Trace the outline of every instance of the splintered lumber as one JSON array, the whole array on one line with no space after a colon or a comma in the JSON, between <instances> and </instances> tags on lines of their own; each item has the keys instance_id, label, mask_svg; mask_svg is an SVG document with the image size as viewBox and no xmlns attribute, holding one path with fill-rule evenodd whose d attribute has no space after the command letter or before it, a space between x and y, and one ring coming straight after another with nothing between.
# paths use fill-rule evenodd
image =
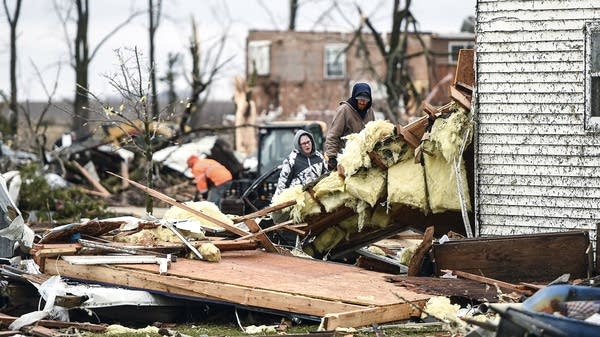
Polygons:
<instances>
[{"instance_id":1,"label":"splintered lumber","mask_svg":"<svg viewBox=\"0 0 600 337\"><path fill-rule=\"evenodd\" d=\"M588 260L586 252L589 244L589 233L585 231L570 231L559 233L547 233L524 235L517 235L451 240L441 244L434 244L432 249L436 265L436 275L440 275L441 269L458 270L515 284L521 282L531 282L538 283L551 281L568 272L572 278L587 278Z\"/></svg>"},{"instance_id":2,"label":"splintered lumber","mask_svg":"<svg viewBox=\"0 0 600 337\"><path fill-rule=\"evenodd\" d=\"M197 210L178 201L166 195L148 187L131 180L118 175L111 172L106 172L112 175L128 181L134 186L142 190L148 194L171 205L185 210L195 215L219 226L231 232L240 236L245 236L251 234L241 229L223 222L208 215L201 211Z\"/></svg>"},{"instance_id":3,"label":"splintered lumber","mask_svg":"<svg viewBox=\"0 0 600 337\"><path fill-rule=\"evenodd\" d=\"M246 220L251 219L255 219L285 208L291 206L295 205L297 201L295 200L291 200L279 204L270 206L249 214L243 216L237 217L233 219L234 223L244 222Z\"/></svg>"},{"instance_id":4,"label":"splintered lumber","mask_svg":"<svg viewBox=\"0 0 600 337\"><path fill-rule=\"evenodd\" d=\"M279 253L279 251L263 231L261 227L252 219L248 219L244 221L244 222L253 234L254 233L255 233L257 238L261 243L263 247L266 251L274 253Z\"/></svg>"},{"instance_id":5,"label":"splintered lumber","mask_svg":"<svg viewBox=\"0 0 600 337\"><path fill-rule=\"evenodd\" d=\"M39 242L39 244L50 243L59 243L68 241L73 234L78 233L83 235L96 236L100 236L120 227L125 222L121 221L108 221L90 220L85 223L79 224L71 224L59 227L56 227L46 232Z\"/></svg>"},{"instance_id":6,"label":"splintered lumber","mask_svg":"<svg viewBox=\"0 0 600 337\"><path fill-rule=\"evenodd\" d=\"M71 161L71 162L80 172L92 185L99 193L101 197L107 198L111 196L110 192L100 184L101 183L94 178L93 178L91 174L83 167L76 161Z\"/></svg>"},{"instance_id":7,"label":"splintered lumber","mask_svg":"<svg viewBox=\"0 0 600 337\"><path fill-rule=\"evenodd\" d=\"M532 292L528 290L525 290L513 284L493 279L465 272L460 271L448 270L442 270L442 272L447 273L451 273L459 277L475 281L494 286L496 286L516 292L520 293L527 296L531 296Z\"/></svg>"},{"instance_id":8,"label":"splintered lumber","mask_svg":"<svg viewBox=\"0 0 600 337\"><path fill-rule=\"evenodd\" d=\"M462 278L445 278L423 277L416 277L392 275L387 279L401 287L413 291L421 293L426 293L432 296L457 297L466 299L469 303L480 302L485 302L494 303L499 301L499 294L497 289L480 282ZM503 291L505 288L500 287Z\"/></svg>"},{"instance_id":9,"label":"splintered lumber","mask_svg":"<svg viewBox=\"0 0 600 337\"><path fill-rule=\"evenodd\" d=\"M425 254L429 252L433 244L434 227L430 225L425 231L422 242L419 245L410 260L408 268L408 276L419 276L419 274Z\"/></svg>"},{"instance_id":10,"label":"splintered lumber","mask_svg":"<svg viewBox=\"0 0 600 337\"><path fill-rule=\"evenodd\" d=\"M465 88L471 88L471 93L473 88L475 85L474 62L474 49L460 49L458 55L458 59L453 84L454 86L458 85Z\"/></svg>"},{"instance_id":11,"label":"splintered lumber","mask_svg":"<svg viewBox=\"0 0 600 337\"><path fill-rule=\"evenodd\" d=\"M322 317L329 314L355 312L367 309L395 308L385 315L368 315L338 322L340 326L358 326L407 319L413 303L420 307L429 299L431 295L419 294L396 286L386 280L386 274L368 271L348 265L280 255L256 250L248 251L223 252L220 263L208 264L201 261L180 258L171 264L167 274L159 275L155 267L150 265L72 265L63 260L52 261L53 268L47 272L69 278L145 290L175 296L183 296L204 300L215 300L258 308Z\"/></svg>"}]
</instances>

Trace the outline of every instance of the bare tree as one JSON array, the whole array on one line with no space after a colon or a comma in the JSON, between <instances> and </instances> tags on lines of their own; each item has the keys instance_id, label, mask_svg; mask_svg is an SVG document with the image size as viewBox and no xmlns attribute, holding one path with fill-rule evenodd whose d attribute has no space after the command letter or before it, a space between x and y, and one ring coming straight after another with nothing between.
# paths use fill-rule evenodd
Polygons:
<instances>
[{"instance_id":1,"label":"bare tree","mask_svg":"<svg viewBox=\"0 0 600 337\"><path fill-rule=\"evenodd\" d=\"M163 77L159 79L166 84L168 89L168 105L166 106L173 107L177 100L177 94L176 89L175 82L179 74L175 69L180 59L180 53L173 53L169 52L167 62L167 71Z\"/></svg>"},{"instance_id":2,"label":"bare tree","mask_svg":"<svg viewBox=\"0 0 600 337\"><path fill-rule=\"evenodd\" d=\"M159 137L162 121L161 112L155 117L152 112L154 102L148 99L151 91L150 77L151 69L149 64L147 74L143 69L139 52L136 46L130 55L126 55L119 50L117 52L120 64L118 73L108 78L109 83L121 99L121 105L116 109L91 92L87 92L97 103L103 107L101 111L95 111L99 122L118 128L122 131L122 137L120 145L133 151L142 157L147 187L153 188L155 184L152 160L156 147L160 145ZM153 207L153 199L147 194L145 200L147 213L152 213Z\"/></svg>"},{"instance_id":3,"label":"bare tree","mask_svg":"<svg viewBox=\"0 0 600 337\"><path fill-rule=\"evenodd\" d=\"M421 101L421 95L413 83L408 66L410 59L424 55L429 58L428 49L419 34L416 26L417 22L410 10L411 0L405 0L405 6L401 9L400 0L394 0L393 9L392 29L387 42L376 29L368 17L364 16L360 7L356 7L362 18L361 24L356 31L355 37L347 48L355 44L363 53L368 71L380 83L386 88L387 101L386 118L397 124L399 116L405 111L400 110L402 106L406 107L411 100L418 105ZM365 25L374 38L378 52L382 55L386 65L384 75L378 74L374 65L370 58L370 51L362 31ZM423 50L412 54L408 54L408 40L410 36L417 38Z\"/></svg>"},{"instance_id":4,"label":"bare tree","mask_svg":"<svg viewBox=\"0 0 600 337\"><path fill-rule=\"evenodd\" d=\"M200 101L200 95L207 90L212 83L219 72L233 57L231 57L222 62L221 60L226 40L226 34L223 34L219 40L218 47L208 49L211 50L218 50L211 63L211 56L210 50L205 58L207 64L209 64L209 71L204 75L200 68L201 59L200 42L198 38L196 23L192 16L191 22L192 32L190 39L189 51L191 56L192 64L190 84L191 88L191 93L186 105L180 121L180 132L184 133L190 119L196 112L200 110L205 101Z\"/></svg>"},{"instance_id":5,"label":"bare tree","mask_svg":"<svg viewBox=\"0 0 600 337\"><path fill-rule=\"evenodd\" d=\"M297 13L299 6L298 0L289 0L290 4L290 8L289 21L288 30L293 31L295 30L296 25Z\"/></svg>"},{"instance_id":6,"label":"bare tree","mask_svg":"<svg viewBox=\"0 0 600 337\"><path fill-rule=\"evenodd\" d=\"M16 137L18 128L18 111L17 88L16 68L17 58L17 51L16 42L17 38L16 31L21 8L22 0L17 0L12 13L12 16L6 0L3 0L4 9L10 28L10 87L11 85L10 93L9 108L12 113L8 122L8 131Z\"/></svg>"},{"instance_id":7,"label":"bare tree","mask_svg":"<svg viewBox=\"0 0 600 337\"><path fill-rule=\"evenodd\" d=\"M156 5L154 4L154 0L148 0L148 7L149 25L148 29L149 33L149 44L150 74L151 93L152 107L152 114L154 118L157 118L159 109L157 98L156 77L155 48L155 35L157 30L160 23L162 8L162 0L157 0Z\"/></svg>"},{"instance_id":8,"label":"bare tree","mask_svg":"<svg viewBox=\"0 0 600 337\"><path fill-rule=\"evenodd\" d=\"M136 16L141 12L135 12L131 14L123 21L105 35L95 47L90 51L88 39L89 19L89 0L71 0L66 8L62 8L56 0L54 0L54 6L55 10L61 22L71 57L71 65L75 72L75 96L73 106L73 128L78 136L80 136L88 132L87 122L89 119L89 86L88 69L90 64L100 48L106 42L117 32L131 21ZM68 23L74 19L76 26L76 33L72 44L70 40L68 28ZM76 11L75 18L72 17L73 5Z\"/></svg>"}]
</instances>

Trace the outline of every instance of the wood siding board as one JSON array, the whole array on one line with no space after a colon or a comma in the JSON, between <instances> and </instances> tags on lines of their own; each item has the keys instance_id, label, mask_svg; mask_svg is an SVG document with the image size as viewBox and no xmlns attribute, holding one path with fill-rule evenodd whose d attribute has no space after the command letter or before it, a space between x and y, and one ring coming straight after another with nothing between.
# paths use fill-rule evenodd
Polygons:
<instances>
[{"instance_id":1,"label":"wood siding board","mask_svg":"<svg viewBox=\"0 0 600 337\"><path fill-rule=\"evenodd\" d=\"M554 197L543 195L512 195L505 193L497 194L493 194L486 190L483 190L481 197L481 202L490 205L504 205L508 197L513 206L538 207L566 208L570 209L593 208L600 203L600 198L590 198L592 197L576 198L571 196L563 197Z\"/></svg>"},{"instance_id":2,"label":"wood siding board","mask_svg":"<svg viewBox=\"0 0 600 337\"><path fill-rule=\"evenodd\" d=\"M593 9L599 7L591 5L594 3L587 0L571 0L567 1L561 0L544 0L528 1L518 0L496 1L498 0L490 1L482 0L484 1L478 1L479 6L478 9L482 12L489 12L508 11L512 12L517 9L521 10L538 11L542 10L551 11L563 11L567 9L575 10L586 9Z\"/></svg>"},{"instance_id":3,"label":"wood siding board","mask_svg":"<svg viewBox=\"0 0 600 337\"><path fill-rule=\"evenodd\" d=\"M583 122L583 116L579 114L563 113L565 114L552 114L516 113L511 116L510 124L523 124L528 123L547 124L570 125L581 125ZM479 120L487 123L502 124L506 123L506 115L498 113L479 113Z\"/></svg>"},{"instance_id":4,"label":"wood siding board","mask_svg":"<svg viewBox=\"0 0 600 337\"><path fill-rule=\"evenodd\" d=\"M503 53L491 52L479 53L479 64L483 66L488 63L509 62L507 63L522 62L562 62L567 61L582 62L584 59L584 54L582 50L572 50L560 51L555 50L551 51L546 51L542 53L538 51L522 51L517 55L513 52L501 52Z\"/></svg>"},{"instance_id":5,"label":"wood siding board","mask_svg":"<svg viewBox=\"0 0 600 337\"><path fill-rule=\"evenodd\" d=\"M584 92L574 92L572 93L553 93L552 95L548 95L548 93L484 93L480 94L480 102L483 103L522 102L542 104L566 104L582 102L584 101Z\"/></svg>"},{"instance_id":6,"label":"wood siding board","mask_svg":"<svg viewBox=\"0 0 600 337\"><path fill-rule=\"evenodd\" d=\"M526 32L528 31L508 32L482 32L477 34L477 43L502 42L540 42L563 41L583 40L583 31L581 30L576 31L572 30L553 30L547 31L534 31Z\"/></svg>"},{"instance_id":7,"label":"wood siding board","mask_svg":"<svg viewBox=\"0 0 600 337\"><path fill-rule=\"evenodd\" d=\"M490 94L494 94L501 92L513 94L532 93L553 94L558 93L579 94L584 91L584 83L558 83L554 82L532 83L500 83L485 83L479 84L478 91L481 95Z\"/></svg>"},{"instance_id":8,"label":"wood siding board","mask_svg":"<svg viewBox=\"0 0 600 337\"><path fill-rule=\"evenodd\" d=\"M596 157L600 156L600 148L590 147L583 145L570 145L556 144L552 146L547 146L541 147L534 145L523 144L519 145L511 144L505 144L489 145L485 144L481 146L480 151L482 154L501 155L535 155L558 156L567 156ZM544 164L542 161L542 163L538 162L533 164Z\"/></svg>"},{"instance_id":9,"label":"wood siding board","mask_svg":"<svg viewBox=\"0 0 600 337\"><path fill-rule=\"evenodd\" d=\"M506 174L511 175L515 174L528 175L537 175L559 177L577 177L581 176L590 177L600 177L600 170L592 167L564 167L544 165L537 163L532 163L529 165L509 165L505 164L501 165L481 165L479 172L481 174Z\"/></svg>"},{"instance_id":10,"label":"wood siding board","mask_svg":"<svg viewBox=\"0 0 600 337\"><path fill-rule=\"evenodd\" d=\"M561 156L527 155L509 155L511 165L512 164L519 165L524 165L532 163L545 163L554 166L570 166L593 167L600 167L600 157L589 157L573 156L567 157ZM503 165L508 163L505 155L500 155L493 153L480 153L479 162L483 165L487 164L490 165Z\"/></svg>"},{"instance_id":11,"label":"wood siding board","mask_svg":"<svg viewBox=\"0 0 600 337\"><path fill-rule=\"evenodd\" d=\"M575 229L580 230L590 230L594 225L595 221L588 219L555 218L551 217L534 217L521 215L501 216L495 214L491 214L487 216L490 226L505 226L504 230L512 230L512 227L521 227L516 231L511 231L514 235L515 233L528 234L539 233L541 228L542 229L553 231L567 230L571 230ZM491 234L490 232L486 232L486 234Z\"/></svg>"},{"instance_id":12,"label":"wood siding board","mask_svg":"<svg viewBox=\"0 0 600 337\"><path fill-rule=\"evenodd\" d=\"M582 51L584 50L584 43L583 38L579 41L534 41L523 41L513 42L509 41L505 42L489 42L477 45L477 53L486 53L535 52L544 52L567 51L577 50Z\"/></svg>"},{"instance_id":13,"label":"wood siding board","mask_svg":"<svg viewBox=\"0 0 600 337\"><path fill-rule=\"evenodd\" d=\"M550 82L555 83L566 83L578 85L582 85L584 78L583 72L565 72L563 73L545 73L543 81L537 73L517 73L511 74L511 80L518 84L528 83L535 86L540 83L546 83ZM486 72L484 77L482 76L478 84L478 89L482 84L495 83L506 83L506 74L498 72Z\"/></svg>"},{"instance_id":14,"label":"wood siding board","mask_svg":"<svg viewBox=\"0 0 600 337\"><path fill-rule=\"evenodd\" d=\"M565 10L554 10L550 9L546 10L520 10L516 7L511 10L501 11L495 11L485 10L482 5L478 6L477 21L483 23L489 22L501 18L508 18L514 20L534 20L545 21L579 19L583 21L597 19L600 15L600 8L597 6L585 6L585 8L576 8ZM565 5L572 1L564 1Z\"/></svg>"},{"instance_id":15,"label":"wood siding board","mask_svg":"<svg viewBox=\"0 0 600 337\"><path fill-rule=\"evenodd\" d=\"M511 186L516 185L538 187L544 186L551 189L553 188L562 189L562 188L585 189L595 190L600 188L600 177L593 178L582 176L574 177L570 177L568 181L561 180L559 181L550 176L530 175L508 175L486 174L481 174L480 177L482 184L481 189L483 190L489 186L487 185L504 185Z\"/></svg>"},{"instance_id":16,"label":"wood siding board","mask_svg":"<svg viewBox=\"0 0 600 337\"><path fill-rule=\"evenodd\" d=\"M591 220L596 219L596 211L588 208L575 208L561 207L557 209L549 209L548 207L534 206L508 205L504 204L496 205L483 203L480 210L480 214L507 215L516 215L536 217L567 219L587 219Z\"/></svg>"},{"instance_id":17,"label":"wood siding board","mask_svg":"<svg viewBox=\"0 0 600 337\"><path fill-rule=\"evenodd\" d=\"M572 61L548 62L518 62L516 59L514 63L500 62L478 64L478 72L484 74L489 72L512 73L546 73L569 72L580 72L585 71L582 62Z\"/></svg>"},{"instance_id":18,"label":"wood siding board","mask_svg":"<svg viewBox=\"0 0 600 337\"><path fill-rule=\"evenodd\" d=\"M563 198L567 197L581 199L595 199L600 198L600 187L589 187L583 186L579 187L567 186L560 187L543 185L534 185L530 184L524 185L516 185L497 184L493 185L488 183L485 187L480 190L480 194L483 199L485 195L495 195L518 196L552 198Z\"/></svg>"},{"instance_id":19,"label":"wood siding board","mask_svg":"<svg viewBox=\"0 0 600 337\"><path fill-rule=\"evenodd\" d=\"M482 133L490 133L510 135L512 134L517 135L533 134L546 135L569 135L575 133L584 133L583 126L582 124L580 128L575 128L571 125L537 125L515 124L509 124L505 123L501 124L491 123L486 124L482 123L479 130Z\"/></svg>"},{"instance_id":20,"label":"wood siding board","mask_svg":"<svg viewBox=\"0 0 600 337\"><path fill-rule=\"evenodd\" d=\"M509 118L511 114L526 114L530 113L539 114L559 114L563 113L572 114L583 114L583 102L579 103L574 103L566 105L553 105L516 102L506 102L504 103L492 103L483 105L478 111L479 112L488 114L495 113L502 114Z\"/></svg>"},{"instance_id":21,"label":"wood siding board","mask_svg":"<svg viewBox=\"0 0 600 337\"><path fill-rule=\"evenodd\" d=\"M505 134L498 134L490 133L480 138L479 144L526 144L539 146L560 144L565 145L578 145L585 144L588 146L600 146L600 137L592 137L585 134L559 135L539 135L531 134L527 135Z\"/></svg>"},{"instance_id":22,"label":"wood siding board","mask_svg":"<svg viewBox=\"0 0 600 337\"><path fill-rule=\"evenodd\" d=\"M556 30L557 26L564 30L581 30L581 20L577 18L565 19L560 20L556 23L543 20L520 20L508 17L506 18L491 21L481 22L479 25L479 30L484 31L510 32L525 31Z\"/></svg>"}]
</instances>

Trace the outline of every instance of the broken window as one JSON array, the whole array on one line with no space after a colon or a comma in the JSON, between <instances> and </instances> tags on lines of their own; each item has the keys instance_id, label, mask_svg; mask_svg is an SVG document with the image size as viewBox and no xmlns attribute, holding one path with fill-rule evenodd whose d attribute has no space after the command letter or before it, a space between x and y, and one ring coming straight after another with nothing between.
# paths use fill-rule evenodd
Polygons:
<instances>
[{"instance_id":1,"label":"broken window","mask_svg":"<svg viewBox=\"0 0 600 337\"><path fill-rule=\"evenodd\" d=\"M249 75L256 71L256 75L261 76L265 76L270 74L270 48L271 42L266 40L259 40L255 41L248 41L248 63Z\"/></svg>"},{"instance_id":2,"label":"broken window","mask_svg":"<svg viewBox=\"0 0 600 337\"><path fill-rule=\"evenodd\" d=\"M463 49L471 49L475 46L472 42L460 41L455 41L453 42L448 42L448 60L449 64L456 64L458 61L458 55L460 50Z\"/></svg>"},{"instance_id":3,"label":"broken window","mask_svg":"<svg viewBox=\"0 0 600 337\"><path fill-rule=\"evenodd\" d=\"M585 115L586 129L596 131L600 130L600 23L588 23L586 26L586 51L585 80L586 94Z\"/></svg>"},{"instance_id":4,"label":"broken window","mask_svg":"<svg viewBox=\"0 0 600 337\"><path fill-rule=\"evenodd\" d=\"M330 45L325 45L325 78L341 78L345 77L346 69L346 58L345 49L346 45L342 44L334 44Z\"/></svg>"}]
</instances>

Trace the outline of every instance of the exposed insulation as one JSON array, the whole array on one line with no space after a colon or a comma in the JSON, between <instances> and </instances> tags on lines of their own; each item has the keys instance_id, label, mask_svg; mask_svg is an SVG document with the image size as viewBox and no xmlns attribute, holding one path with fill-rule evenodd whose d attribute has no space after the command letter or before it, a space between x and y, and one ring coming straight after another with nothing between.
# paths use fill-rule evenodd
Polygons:
<instances>
[{"instance_id":1,"label":"exposed insulation","mask_svg":"<svg viewBox=\"0 0 600 337\"><path fill-rule=\"evenodd\" d=\"M195 215L178 207L172 206L164 213L163 219L170 220L193 220L199 222L202 226L218 230L222 229L222 227L210 221ZM201 201L197 202L187 202L184 204L207 215L229 225L233 225L233 221L227 216L220 212L219 208L214 203L206 201Z\"/></svg>"},{"instance_id":2,"label":"exposed insulation","mask_svg":"<svg viewBox=\"0 0 600 337\"><path fill-rule=\"evenodd\" d=\"M373 150L376 144L383 139L392 135L395 128L394 124L387 121L378 120L367 123L364 129L356 134L351 134L346 137L346 144L342 152L338 157L338 163L342 166L347 177L356 173L361 167L368 168L372 167L371 161L367 153Z\"/></svg>"},{"instance_id":3,"label":"exposed insulation","mask_svg":"<svg viewBox=\"0 0 600 337\"><path fill-rule=\"evenodd\" d=\"M324 231L314 240L313 244L318 253L323 253L329 250L334 247L345 238L346 232L342 229L338 227L334 226L328 228Z\"/></svg>"},{"instance_id":4,"label":"exposed insulation","mask_svg":"<svg viewBox=\"0 0 600 337\"><path fill-rule=\"evenodd\" d=\"M209 243L202 243L198 249L203 258L203 260L210 262L219 262L221 259L221 254L219 248L214 245L215 244Z\"/></svg>"},{"instance_id":5,"label":"exposed insulation","mask_svg":"<svg viewBox=\"0 0 600 337\"><path fill-rule=\"evenodd\" d=\"M468 144L472 135L472 124L462 108L457 108L458 112L452 113L447 119L441 118L436 119L433 125L429 141L425 142L425 148L432 153L435 150L430 146L433 145L437 151L440 151L444 158L449 162L453 162L454 158L460 154L460 150L466 130L470 130L467 142Z\"/></svg>"},{"instance_id":6,"label":"exposed insulation","mask_svg":"<svg viewBox=\"0 0 600 337\"><path fill-rule=\"evenodd\" d=\"M423 211L427 210L427 201L426 197L424 171L422 165L411 160L404 160L388 169L387 191L388 193L388 202L394 204L400 204L419 209ZM409 152L411 157L413 152L412 148Z\"/></svg>"},{"instance_id":7,"label":"exposed insulation","mask_svg":"<svg viewBox=\"0 0 600 337\"><path fill-rule=\"evenodd\" d=\"M383 228L387 226L391 223L391 217L390 217L386 207L382 206L379 206L374 209L370 220L367 224L367 227L378 228Z\"/></svg>"},{"instance_id":8,"label":"exposed insulation","mask_svg":"<svg viewBox=\"0 0 600 337\"><path fill-rule=\"evenodd\" d=\"M169 242L180 243L181 241L171 230L163 226L159 226L155 228L142 230L133 234L128 235L125 233L120 233L115 236L113 240L117 242L137 243L144 245L153 245L159 242ZM205 239L204 233L196 233L185 230L178 229L183 236L191 240L200 240Z\"/></svg>"},{"instance_id":9,"label":"exposed insulation","mask_svg":"<svg viewBox=\"0 0 600 337\"><path fill-rule=\"evenodd\" d=\"M433 213L440 213L449 210L461 210L461 206L457 188L457 182L455 173L453 163L448 163L442 156L431 156L425 155L424 157L426 172L428 193L429 195L429 207ZM471 207L467 182L466 172L463 161L461 159L461 168L460 173L462 177L462 183L463 193L467 210L471 211Z\"/></svg>"},{"instance_id":10,"label":"exposed insulation","mask_svg":"<svg viewBox=\"0 0 600 337\"><path fill-rule=\"evenodd\" d=\"M346 190L353 196L368 203L372 207L374 207L378 200L384 195L386 183L386 173L377 168L372 168L367 170L362 170L346 179Z\"/></svg>"}]
</instances>

